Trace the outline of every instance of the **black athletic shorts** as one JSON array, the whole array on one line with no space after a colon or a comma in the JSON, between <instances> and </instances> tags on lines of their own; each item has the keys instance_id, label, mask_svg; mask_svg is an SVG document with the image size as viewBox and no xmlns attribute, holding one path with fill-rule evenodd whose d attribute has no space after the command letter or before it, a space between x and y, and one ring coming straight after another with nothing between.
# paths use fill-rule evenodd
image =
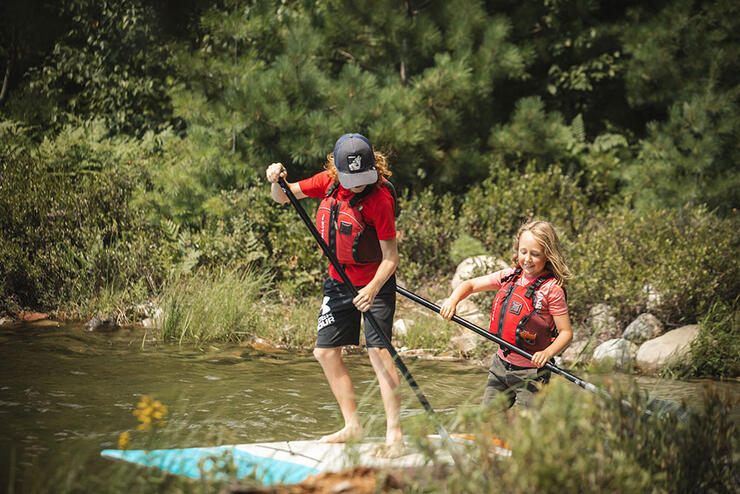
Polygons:
<instances>
[{"instance_id":1,"label":"black athletic shorts","mask_svg":"<svg viewBox=\"0 0 740 494\"><path fill-rule=\"evenodd\" d=\"M348 288L342 283L332 278L328 278L324 284L324 296L318 319L318 334L316 348L334 348L349 345L359 345L360 326L361 312L352 304L353 296ZM375 298L369 311L390 342L391 338L396 299L396 279L394 274L382 287ZM385 347L382 340L377 334L365 317L365 342L367 347Z\"/></svg>"}]
</instances>

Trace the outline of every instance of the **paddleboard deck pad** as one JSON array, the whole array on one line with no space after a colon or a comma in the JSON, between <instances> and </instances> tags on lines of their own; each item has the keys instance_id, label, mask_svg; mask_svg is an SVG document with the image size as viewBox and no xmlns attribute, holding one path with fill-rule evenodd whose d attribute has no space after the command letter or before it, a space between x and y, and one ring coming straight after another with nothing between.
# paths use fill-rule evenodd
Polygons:
<instances>
[{"instance_id":1,"label":"paddleboard deck pad","mask_svg":"<svg viewBox=\"0 0 740 494\"><path fill-rule=\"evenodd\" d=\"M351 444L321 443L314 440L303 440L174 449L144 450L102 450L101 455L108 458L123 460L131 463L158 468L167 472L196 479L207 477L219 478L229 476L240 478L253 477L264 485L299 483L309 476L325 472L336 472L357 466L385 468L399 468L420 466L431 463L430 456L413 450L407 445L402 455L391 458L378 458L377 453L383 444L382 440ZM438 445L435 462L452 463L452 459L442 446L438 436L429 436ZM497 456L509 456L509 451L498 447ZM455 438L455 442L465 442L465 439Z\"/></svg>"}]
</instances>

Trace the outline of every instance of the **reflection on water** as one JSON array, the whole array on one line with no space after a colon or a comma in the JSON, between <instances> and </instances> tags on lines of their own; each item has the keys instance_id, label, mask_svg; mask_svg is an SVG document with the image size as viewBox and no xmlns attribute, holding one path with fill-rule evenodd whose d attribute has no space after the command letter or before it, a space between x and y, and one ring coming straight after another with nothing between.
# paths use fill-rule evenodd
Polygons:
<instances>
[{"instance_id":1,"label":"reflection on water","mask_svg":"<svg viewBox=\"0 0 740 494\"><path fill-rule=\"evenodd\" d=\"M20 469L53 460L63 462L80 456L94 458L101 449L115 447L120 432L134 431L137 423L132 411L142 394L153 395L169 407L168 429L188 431L180 437L168 437L172 444L160 444L156 447L184 447L209 444L315 438L341 427L341 416L321 370L309 353L267 355L233 344L217 345L201 350L186 346L148 342L142 347L143 330L124 329L114 334L93 334L84 332L81 324L56 328L27 325L0 328L0 486L5 486L11 461ZM487 369L464 363L407 360L406 365L438 414L452 414L460 407L480 402ZM361 414L371 435L383 435L384 416L372 369L365 355L352 355L346 359L355 383ZM699 401L702 383L640 378L639 383L654 397L671 400ZM402 416L407 418L424 411L405 383ZM737 382L717 384L737 394L740 390Z\"/></svg>"}]
</instances>

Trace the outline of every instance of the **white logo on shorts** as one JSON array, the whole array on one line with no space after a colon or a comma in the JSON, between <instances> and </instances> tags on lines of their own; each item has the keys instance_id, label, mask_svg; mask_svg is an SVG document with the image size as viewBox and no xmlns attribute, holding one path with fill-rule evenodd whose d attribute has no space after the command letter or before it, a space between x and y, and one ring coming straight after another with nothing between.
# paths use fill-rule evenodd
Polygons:
<instances>
[{"instance_id":1,"label":"white logo on shorts","mask_svg":"<svg viewBox=\"0 0 740 494\"><path fill-rule=\"evenodd\" d=\"M329 307L328 302L331 299L327 296L325 296L322 303L320 314L318 320L318 324L317 331L335 322L334 316L331 312L331 308Z\"/></svg>"},{"instance_id":2,"label":"white logo on shorts","mask_svg":"<svg viewBox=\"0 0 740 494\"><path fill-rule=\"evenodd\" d=\"M323 315L327 313L331 310L327 302L331 299L327 296L325 296L322 302L321 311L320 313Z\"/></svg>"}]
</instances>

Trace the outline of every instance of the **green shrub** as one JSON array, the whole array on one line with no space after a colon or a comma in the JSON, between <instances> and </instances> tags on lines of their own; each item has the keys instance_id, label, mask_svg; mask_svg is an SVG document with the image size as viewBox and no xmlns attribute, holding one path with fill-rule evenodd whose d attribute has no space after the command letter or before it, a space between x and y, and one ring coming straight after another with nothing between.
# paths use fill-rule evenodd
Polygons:
<instances>
[{"instance_id":1,"label":"green shrub","mask_svg":"<svg viewBox=\"0 0 740 494\"><path fill-rule=\"evenodd\" d=\"M281 288L289 295L297 297L320 292L323 280L328 276L328 260L305 224L291 205L278 205L266 197L269 189L265 184L265 198L260 211L267 221L259 232L267 239L270 256L268 267L272 268L276 278L281 281ZM318 201L304 200L300 203L313 222Z\"/></svg>"},{"instance_id":2,"label":"green shrub","mask_svg":"<svg viewBox=\"0 0 740 494\"><path fill-rule=\"evenodd\" d=\"M643 214L635 211L622 209L615 210L603 217L594 217L576 238L564 238L575 277L569 288L569 305L576 317L584 317L590 307L603 301L617 309L620 324L624 327L639 314L648 310L648 293L644 290L650 285L659 295L659 301L649 310L669 327L697 322L717 300L731 305L740 289L740 266L728 253L737 252L740 247L740 239L736 234L740 225L740 217L719 218L702 207L657 211Z\"/></svg>"},{"instance_id":3,"label":"green shrub","mask_svg":"<svg viewBox=\"0 0 740 494\"><path fill-rule=\"evenodd\" d=\"M580 230L586 221L586 213L592 215L593 211L588 212L588 202L586 197L580 190L575 180L564 174L558 166L552 166L543 172L536 171L534 164L529 164L523 174L502 167L493 169L490 177L474 188L466 195L460 211L458 229L476 238L481 239L491 254L509 260L513 239L521 225L532 218L541 218L551 222L558 230L562 237L567 237Z\"/></svg>"},{"instance_id":4,"label":"green shrub","mask_svg":"<svg viewBox=\"0 0 740 494\"><path fill-rule=\"evenodd\" d=\"M448 254L452 240L458 236L453 196L449 194L440 195L430 188L409 197L404 197L399 200L402 212L397 221L398 240L400 256L398 271L402 279L411 286L417 286L436 278L441 272L443 276L454 272L455 267Z\"/></svg>"},{"instance_id":5,"label":"green shrub","mask_svg":"<svg viewBox=\"0 0 740 494\"><path fill-rule=\"evenodd\" d=\"M683 420L674 415L652 415L644 413L648 398L635 389L629 393L617 390L608 391L619 400L626 399L632 407L621 406L618 401L606 401L556 379L535 398L533 408L525 412L506 415L495 407L469 407L460 414L455 427L475 436L475 440L461 456L463 461L446 471L445 477L430 492L666 492L734 492L738 462L738 427L731 414L738 400L709 389L705 394L702 407ZM506 441L512 452L510 457L504 458L492 454L493 439ZM420 481L416 487L422 488L426 481ZM423 443L424 436L413 439Z\"/></svg>"},{"instance_id":6,"label":"green shrub","mask_svg":"<svg viewBox=\"0 0 740 494\"><path fill-rule=\"evenodd\" d=\"M725 377L732 378L740 376L740 341L737 336L740 332L740 298L736 298L732 303L718 302L711 306L708 312L699 322L700 329L697 339L692 343L690 367L690 375L698 377Z\"/></svg>"},{"instance_id":7,"label":"green shrub","mask_svg":"<svg viewBox=\"0 0 740 494\"><path fill-rule=\"evenodd\" d=\"M452 244L450 248L450 258L455 265L459 265L464 259L474 256L486 254L486 250L485 247L481 241L467 234L461 234Z\"/></svg>"},{"instance_id":8,"label":"green shrub","mask_svg":"<svg viewBox=\"0 0 740 494\"><path fill-rule=\"evenodd\" d=\"M14 312L18 307L49 311L58 310L69 316L83 316L101 309L95 303L105 291L105 308L126 312L125 308L141 301L142 292L157 286L163 275L163 267L155 232L139 221L140 212L130 207L129 199L139 173L136 168L137 146L127 139L111 140L103 138L106 129L95 123L85 127L67 128L54 140L46 140L36 148L26 140L22 130L5 127L0 131L0 248L3 258L0 268L0 311Z\"/></svg>"}]
</instances>

